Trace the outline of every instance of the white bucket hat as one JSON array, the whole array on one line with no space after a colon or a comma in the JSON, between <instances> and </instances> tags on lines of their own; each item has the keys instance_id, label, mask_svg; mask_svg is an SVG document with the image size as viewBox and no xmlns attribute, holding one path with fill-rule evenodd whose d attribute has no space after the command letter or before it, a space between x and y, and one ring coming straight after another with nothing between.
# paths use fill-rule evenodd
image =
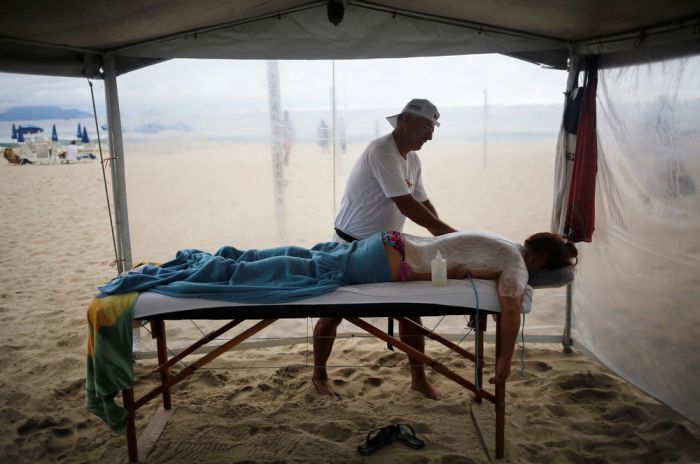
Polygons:
<instances>
[{"instance_id":1,"label":"white bucket hat","mask_svg":"<svg viewBox=\"0 0 700 464\"><path fill-rule=\"evenodd\" d=\"M413 99L405 105L401 113L391 116L386 118L392 127L396 128L398 117L404 113L411 113L427 119L433 122L436 126L440 126L438 119L440 115L435 105L426 99Z\"/></svg>"}]
</instances>

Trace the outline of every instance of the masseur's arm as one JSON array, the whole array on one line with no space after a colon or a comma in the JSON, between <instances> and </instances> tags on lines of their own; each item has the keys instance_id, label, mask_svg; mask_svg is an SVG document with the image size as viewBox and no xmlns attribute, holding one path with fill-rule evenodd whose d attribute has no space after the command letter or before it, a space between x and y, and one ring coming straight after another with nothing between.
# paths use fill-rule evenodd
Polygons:
<instances>
[{"instance_id":1,"label":"masseur's arm","mask_svg":"<svg viewBox=\"0 0 700 464\"><path fill-rule=\"evenodd\" d=\"M517 297L510 297L499 295L499 300L501 308L501 328L500 332L501 338L501 353L499 357L496 361L496 366L495 375L488 381L491 383L505 383L510 374L511 368L511 361L515 344L520 326L520 309L523 298L523 294Z\"/></svg>"},{"instance_id":2,"label":"masseur's arm","mask_svg":"<svg viewBox=\"0 0 700 464\"><path fill-rule=\"evenodd\" d=\"M442 235L448 233L455 232L455 230L442 221L434 214L435 210L432 206L429 201L422 203L418 202L411 194L391 198L404 216L410 219L417 224L424 227L435 236ZM429 207L426 207L425 203L428 203Z\"/></svg>"},{"instance_id":3,"label":"masseur's arm","mask_svg":"<svg viewBox=\"0 0 700 464\"><path fill-rule=\"evenodd\" d=\"M423 202L422 201L422 205L426 207L435 217L439 217L437 212L434 206L430 201L429 199Z\"/></svg>"}]
</instances>

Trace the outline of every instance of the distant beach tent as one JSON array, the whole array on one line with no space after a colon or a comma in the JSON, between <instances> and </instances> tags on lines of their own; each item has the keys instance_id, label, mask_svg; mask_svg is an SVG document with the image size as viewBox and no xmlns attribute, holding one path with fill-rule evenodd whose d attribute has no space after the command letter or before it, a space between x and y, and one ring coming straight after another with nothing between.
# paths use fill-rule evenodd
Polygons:
<instances>
[{"instance_id":1,"label":"distant beach tent","mask_svg":"<svg viewBox=\"0 0 700 464\"><path fill-rule=\"evenodd\" d=\"M14 123L13 122L12 129L12 134L11 138L13 139L17 139L17 129Z\"/></svg>"},{"instance_id":2,"label":"distant beach tent","mask_svg":"<svg viewBox=\"0 0 700 464\"><path fill-rule=\"evenodd\" d=\"M24 134L33 134L41 132L45 131L44 130L44 129L40 127L32 125L29 125L25 126L20 126L18 130L20 132Z\"/></svg>"},{"instance_id":3,"label":"distant beach tent","mask_svg":"<svg viewBox=\"0 0 700 464\"><path fill-rule=\"evenodd\" d=\"M57 142L58 140L58 138L56 126L54 123L52 130L52 134L51 139L53 142Z\"/></svg>"},{"instance_id":4,"label":"distant beach tent","mask_svg":"<svg viewBox=\"0 0 700 464\"><path fill-rule=\"evenodd\" d=\"M17 131L17 142L22 143L25 141L24 138L22 127L20 125Z\"/></svg>"},{"instance_id":5,"label":"distant beach tent","mask_svg":"<svg viewBox=\"0 0 700 464\"><path fill-rule=\"evenodd\" d=\"M78 123L76 136L78 139L82 138L82 132L81 125L82 124Z\"/></svg>"},{"instance_id":6,"label":"distant beach tent","mask_svg":"<svg viewBox=\"0 0 700 464\"><path fill-rule=\"evenodd\" d=\"M87 132L86 127L83 127L82 133L81 140L83 143L89 143L90 140L89 139Z\"/></svg>"}]
</instances>

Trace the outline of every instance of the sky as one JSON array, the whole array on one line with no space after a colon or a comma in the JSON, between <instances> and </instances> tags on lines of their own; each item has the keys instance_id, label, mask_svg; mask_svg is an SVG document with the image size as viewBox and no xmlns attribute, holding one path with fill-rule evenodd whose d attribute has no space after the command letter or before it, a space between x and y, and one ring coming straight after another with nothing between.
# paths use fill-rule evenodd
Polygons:
<instances>
[{"instance_id":1,"label":"sky","mask_svg":"<svg viewBox=\"0 0 700 464\"><path fill-rule=\"evenodd\" d=\"M533 64L500 55L471 55L442 57L330 61L312 61L300 60L279 62L280 90L283 106L303 110L321 110L330 108L335 66L336 105L343 109L357 109L402 107L405 102L415 97L428 98L438 106L479 106L483 104L486 90L489 104L500 105L551 103L561 104L566 78L564 71L541 68ZM189 114L216 111L238 113L267 110L268 103L267 72L266 62L257 60L209 60L177 59L131 72L118 77L119 100L122 114ZM0 73L0 112L16 106L55 105L92 112L90 90L86 79L21 75ZM94 88L98 111L104 109L104 87L102 81L94 80Z\"/></svg>"}]
</instances>

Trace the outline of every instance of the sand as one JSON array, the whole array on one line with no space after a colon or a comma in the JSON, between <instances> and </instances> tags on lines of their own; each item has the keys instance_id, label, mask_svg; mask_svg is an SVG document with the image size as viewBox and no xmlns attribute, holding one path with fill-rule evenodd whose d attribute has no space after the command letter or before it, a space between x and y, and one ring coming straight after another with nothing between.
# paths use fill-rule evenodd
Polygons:
<instances>
[{"instance_id":1,"label":"sand","mask_svg":"<svg viewBox=\"0 0 700 464\"><path fill-rule=\"evenodd\" d=\"M174 415L146 462L386 462L487 463L493 455L493 415L490 408L477 405L466 391L434 373L429 376L445 393L443 401L430 401L409 389L410 378L404 355L387 351L382 343L363 337L337 340L330 371L341 400L318 397L310 383L311 357L307 341L293 345L247 350L226 355L173 389ZM0 220L4 237L0 245L0 462L126 462L126 441L85 410L86 308L98 285L114 276L112 247L99 162L68 165L0 166ZM195 142L166 145L126 145L134 154L127 162L130 216L135 260L167 260L181 246L212 250L223 244L262 247L284 242L305 245L328 239L333 213L333 162L312 146L296 147L286 174L287 238L277 237L269 148ZM558 344L526 344L524 373L520 376L517 352L507 394L506 461L517 463L580 463L700 462L700 428L580 353L564 354ZM520 240L532 232L547 229L551 199L551 146L527 141L513 154L513 144L492 143L487 170L477 146L438 144L422 155L428 192L441 215L454 227L490 229ZM409 423L428 445L417 451L396 443L366 459L356 452L368 431L392 422ZM536 292L535 308L527 323L527 334L560 334L564 303L562 290ZM336 206L352 163L362 147L351 145L348 153L336 160ZM136 361L135 373L142 391L156 383L153 358ZM306 335L309 323L296 321L262 334L269 337ZM174 324L170 340L193 337L197 330ZM152 403L138 414L141 428L157 405ZM466 364L449 356L446 362L454 370L465 370ZM464 326L459 319L447 325L448 333ZM428 343L428 352L441 355L438 347ZM407 231L420 234L420 229L409 224ZM480 446L479 434L483 435L488 449ZM487 361L494 347L487 346Z\"/></svg>"}]
</instances>

